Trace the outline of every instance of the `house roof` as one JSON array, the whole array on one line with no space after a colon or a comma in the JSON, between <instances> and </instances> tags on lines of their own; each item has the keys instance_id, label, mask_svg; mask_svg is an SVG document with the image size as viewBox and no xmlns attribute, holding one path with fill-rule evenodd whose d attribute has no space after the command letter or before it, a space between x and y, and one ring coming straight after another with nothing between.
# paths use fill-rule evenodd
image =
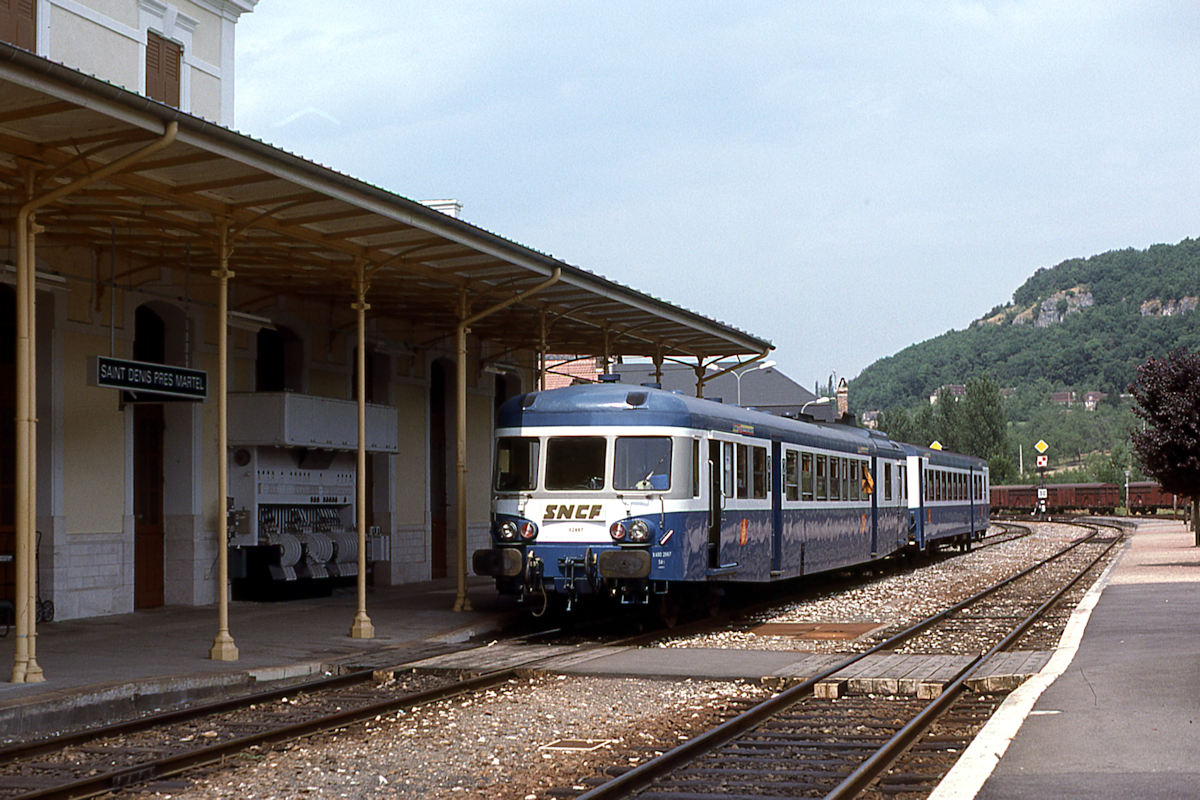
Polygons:
<instances>
[{"instance_id":1,"label":"house roof","mask_svg":"<svg viewBox=\"0 0 1200 800\"><path fill-rule=\"evenodd\" d=\"M773 346L766 340L617 283L393 193L12 46L0 42L0 187L10 197L8 215L26 195L25 177L32 169L38 194L92 173L163 135L171 121L179 126L173 142L152 156L40 209L36 221L56 237L85 246L117 249L131 256L186 266L203 277L217 266L218 226L228 224L236 285L254 287L264 305L280 293L310 298L350 297L360 264L369 276L371 314L404 319L431 330L452 330L467 304L467 315L512 299L560 271L559 282L473 324L472 333L514 349L538 349L544 323L554 350L628 355L729 356L762 353ZM243 293L241 311L253 312L255 300Z\"/></svg>"}]
</instances>

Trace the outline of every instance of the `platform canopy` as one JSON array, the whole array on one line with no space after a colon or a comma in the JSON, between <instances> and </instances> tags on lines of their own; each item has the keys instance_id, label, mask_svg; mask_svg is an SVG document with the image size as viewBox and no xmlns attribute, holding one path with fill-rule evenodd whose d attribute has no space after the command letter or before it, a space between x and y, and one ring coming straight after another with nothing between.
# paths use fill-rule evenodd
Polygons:
<instances>
[{"instance_id":1,"label":"platform canopy","mask_svg":"<svg viewBox=\"0 0 1200 800\"><path fill-rule=\"evenodd\" d=\"M552 352L711 358L761 354L772 348L768 341L621 285L410 200L6 44L0 43L0 189L13 209L25 196L30 175L35 195L91 173L162 136L172 120L179 126L173 142L152 156L37 211L37 223L57 239L191 268L204 276L217 266L216 230L227 223L237 286L261 289L264 298L282 294L316 298L346 297L361 264L369 275L371 315L404 319L423 329L453 331L458 319L515 297L560 270L558 283L473 324L471 334L511 350L549 348Z\"/></svg>"}]
</instances>

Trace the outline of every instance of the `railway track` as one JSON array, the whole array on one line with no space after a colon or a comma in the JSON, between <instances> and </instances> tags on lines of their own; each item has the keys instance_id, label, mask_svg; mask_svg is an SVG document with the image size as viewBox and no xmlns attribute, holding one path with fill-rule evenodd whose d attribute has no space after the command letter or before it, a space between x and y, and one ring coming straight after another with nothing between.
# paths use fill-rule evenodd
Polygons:
<instances>
[{"instance_id":1,"label":"railway track","mask_svg":"<svg viewBox=\"0 0 1200 800\"><path fill-rule=\"evenodd\" d=\"M1121 534L1103 536L1099 524L1079 525L1089 532L1044 560L902 631L759 704L667 752L578 795L577 800L607 800L611 798L699 798L713 796L752 798L781 796L839 798L858 797L906 753L912 753L931 726L940 724L938 739L920 746L925 752L959 748L990 715L994 700L965 694L967 681L990 657L1013 646L1033 624L1099 563L1120 540ZM840 671L873 653L898 650L968 611L976 618L1011 618L1003 633L997 630L966 667L932 702L885 698L851 698L828 702L813 699L815 688ZM1066 559L1077 561L1052 593L1024 603L1026 607L1015 621L1011 619L1016 587L1028 577ZM902 767L889 778L888 795L905 790L918 796L932 788L930 775ZM990 614L989 607L1004 613Z\"/></svg>"},{"instance_id":2,"label":"railway track","mask_svg":"<svg viewBox=\"0 0 1200 800\"><path fill-rule=\"evenodd\" d=\"M40 739L0 747L0 800L17 800L82 798L148 784L168 790L179 787L162 781L180 773L226 760L240 753L326 731L460 695L481 691L514 679L546 658L545 650L535 647L523 663L478 674L453 675L407 671L362 669L292 685ZM560 629L548 628L512 638L531 644L562 633ZM638 645L660 634L655 630L623 638L618 644ZM602 628L608 620L593 623Z\"/></svg>"}]
</instances>

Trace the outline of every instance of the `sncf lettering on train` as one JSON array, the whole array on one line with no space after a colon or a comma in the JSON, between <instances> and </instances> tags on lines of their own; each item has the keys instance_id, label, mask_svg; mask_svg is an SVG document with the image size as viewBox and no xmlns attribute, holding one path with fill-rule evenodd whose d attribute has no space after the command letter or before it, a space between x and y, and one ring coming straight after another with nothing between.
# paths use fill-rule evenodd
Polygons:
<instances>
[{"instance_id":1,"label":"sncf lettering on train","mask_svg":"<svg viewBox=\"0 0 1200 800\"><path fill-rule=\"evenodd\" d=\"M548 504L544 514L543 521L567 520L588 520L595 519L602 514L602 504Z\"/></svg>"}]
</instances>

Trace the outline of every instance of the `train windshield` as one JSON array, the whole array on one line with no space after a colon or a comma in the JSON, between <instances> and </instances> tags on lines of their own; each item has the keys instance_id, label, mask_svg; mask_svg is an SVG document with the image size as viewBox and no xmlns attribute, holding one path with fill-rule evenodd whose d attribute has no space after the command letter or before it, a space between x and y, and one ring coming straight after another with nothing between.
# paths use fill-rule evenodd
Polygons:
<instances>
[{"instance_id":1,"label":"train windshield","mask_svg":"<svg viewBox=\"0 0 1200 800\"><path fill-rule=\"evenodd\" d=\"M671 441L669 437L618 437L615 442L614 459L614 489L619 490L670 490L671 452Z\"/></svg>"},{"instance_id":2,"label":"train windshield","mask_svg":"<svg viewBox=\"0 0 1200 800\"><path fill-rule=\"evenodd\" d=\"M551 437L547 443L545 486L549 490L601 490L604 486L606 439L596 436L578 437Z\"/></svg>"},{"instance_id":3,"label":"train windshield","mask_svg":"<svg viewBox=\"0 0 1200 800\"><path fill-rule=\"evenodd\" d=\"M535 488L538 462L539 439L530 437L500 437L497 446L495 485L496 491L528 491Z\"/></svg>"}]
</instances>

